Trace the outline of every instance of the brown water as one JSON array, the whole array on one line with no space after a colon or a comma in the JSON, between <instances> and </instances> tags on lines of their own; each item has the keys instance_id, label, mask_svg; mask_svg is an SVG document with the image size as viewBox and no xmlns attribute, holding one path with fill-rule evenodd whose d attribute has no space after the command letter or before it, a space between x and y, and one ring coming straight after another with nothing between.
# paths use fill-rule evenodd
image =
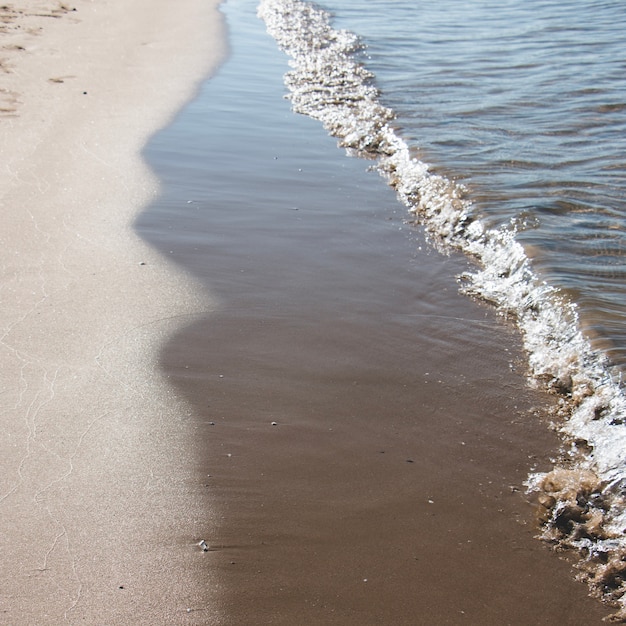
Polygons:
<instances>
[{"instance_id":1,"label":"brown water","mask_svg":"<svg viewBox=\"0 0 626 626\"><path fill-rule=\"evenodd\" d=\"M586 596L586 588L573 581L572 569L536 540L532 506L525 501L522 484L531 468L546 469L558 443L533 409L550 402L526 386L523 360L515 331L496 319L494 311L458 295L455 276L467 266L463 258L432 253L418 232L403 222L404 211L377 175L367 172L362 161L346 159L315 122L293 115L281 97L284 61L255 18L252 3L228 3L233 55L172 126L156 137L146 153L165 185L163 196L138 219L137 232L196 277L221 304L205 318L181 329L163 349L161 364L174 389L194 406L197 436L205 443L206 454L198 459L198 482L211 491L222 524L209 530L210 552L197 551L210 571L219 570L226 591L223 608L231 624L499 624L597 623L609 612Z\"/></svg>"}]
</instances>

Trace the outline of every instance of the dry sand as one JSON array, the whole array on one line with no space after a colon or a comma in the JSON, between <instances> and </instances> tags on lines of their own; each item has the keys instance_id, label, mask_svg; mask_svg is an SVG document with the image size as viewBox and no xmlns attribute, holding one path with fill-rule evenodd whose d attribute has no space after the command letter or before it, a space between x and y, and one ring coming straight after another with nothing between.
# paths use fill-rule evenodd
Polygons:
<instances>
[{"instance_id":1,"label":"dry sand","mask_svg":"<svg viewBox=\"0 0 626 626\"><path fill-rule=\"evenodd\" d=\"M17 0L0 8L0 269L0 432L0 624L178 624L218 622L217 584L207 576L198 543L206 529L210 504L198 484L188 407L167 394L154 364L157 346L185 316L192 317L212 306L208 297L194 295L191 283L136 237L130 226L138 211L158 193L158 183L139 156L147 137L163 126L225 54L222 20L215 0L78 0L65 6L54 0Z\"/></svg>"}]
</instances>

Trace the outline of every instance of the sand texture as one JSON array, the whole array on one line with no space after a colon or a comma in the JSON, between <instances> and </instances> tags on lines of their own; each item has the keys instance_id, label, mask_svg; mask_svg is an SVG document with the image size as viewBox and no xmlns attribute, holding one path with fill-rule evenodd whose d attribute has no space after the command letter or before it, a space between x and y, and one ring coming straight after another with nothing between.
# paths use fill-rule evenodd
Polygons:
<instances>
[{"instance_id":1,"label":"sand texture","mask_svg":"<svg viewBox=\"0 0 626 626\"><path fill-rule=\"evenodd\" d=\"M154 363L157 347L185 317L191 318L211 307L210 300L194 295L193 285L136 237L131 226L138 211L158 193L158 182L140 159L140 150L151 133L165 124L224 55L223 23L215 0L132 0L79 0L67 6L53 0L17 0L0 8L0 363L0 624L156 624L211 623L217 616L217 585L207 576L198 543L209 521L210 504L198 481L189 408L167 392Z\"/></svg>"}]
</instances>

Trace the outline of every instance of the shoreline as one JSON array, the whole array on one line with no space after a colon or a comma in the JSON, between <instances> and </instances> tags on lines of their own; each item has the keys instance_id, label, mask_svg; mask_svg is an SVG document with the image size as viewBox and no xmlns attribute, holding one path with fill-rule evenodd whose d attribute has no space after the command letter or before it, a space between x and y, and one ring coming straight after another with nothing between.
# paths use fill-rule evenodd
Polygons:
<instances>
[{"instance_id":1,"label":"shoreline","mask_svg":"<svg viewBox=\"0 0 626 626\"><path fill-rule=\"evenodd\" d=\"M158 194L159 183L140 157L147 138L167 123L226 55L223 20L216 1L182 0L173 11L167 1L139 0L130 7L121 0L78 0L69 7L50 0L35 3L15 2L2 8L0 26L0 150L4 166L0 172L0 204L3 215L0 252L2 311L0 315L0 425L1 429L0 530L0 616L9 623L211 623L218 618L219 584L208 576L197 545L210 521L208 496L199 490L189 408L167 390L156 367L157 349L185 318L191 319L214 306L210 297L136 236L131 227L136 214Z\"/></svg>"},{"instance_id":2,"label":"shoreline","mask_svg":"<svg viewBox=\"0 0 626 626\"><path fill-rule=\"evenodd\" d=\"M234 53L179 119L153 142L146 153L164 181L164 196L138 219L137 231L219 297L219 308L180 329L163 347L159 359L169 382L193 407L206 485L218 503L220 517L209 540L209 561L222 582L225 624L436 624L465 622L479 624L599 623L611 611L587 596L585 586L574 581L572 569L537 540L532 506L522 494L529 469L547 468L559 442L535 409L554 400L527 386L520 342L512 328L497 321L495 311L460 295L455 277L467 269L466 260L455 253L446 258L430 251L421 234L404 223L405 211L391 190L362 161L347 158L316 121L291 113L281 79L287 63L246 2L226 5Z\"/></svg>"}]
</instances>

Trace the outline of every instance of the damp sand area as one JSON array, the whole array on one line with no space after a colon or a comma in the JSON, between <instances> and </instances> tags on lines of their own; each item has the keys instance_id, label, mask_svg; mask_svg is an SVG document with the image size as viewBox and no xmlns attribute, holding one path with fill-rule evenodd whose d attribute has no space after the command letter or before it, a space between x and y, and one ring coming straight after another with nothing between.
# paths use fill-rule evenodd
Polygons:
<instances>
[{"instance_id":1,"label":"damp sand area","mask_svg":"<svg viewBox=\"0 0 626 626\"><path fill-rule=\"evenodd\" d=\"M197 542L211 523L211 508L206 494L197 487L194 470L194 442L188 421L188 407L172 400L156 368L157 346L171 333L179 318L207 308L207 300L190 281L138 238L130 226L137 212L157 195L159 183L140 158L140 150L150 135L166 124L223 56L222 21L214 2L145 0L79 0L64 4L51 0L15 0L0 6L0 295L0 624L219 624L217 607L218 581L197 558Z\"/></svg>"},{"instance_id":2,"label":"damp sand area","mask_svg":"<svg viewBox=\"0 0 626 626\"><path fill-rule=\"evenodd\" d=\"M173 124L151 141L145 155L163 182L163 194L137 219L136 232L200 285L211 304L205 315L181 324L160 350L160 364L175 401L192 408L187 423L196 440L197 479L209 496L217 514L207 529L205 558L207 577L219 580L223 624L599 624L611 610L588 597L586 586L574 581L574 569L537 540L536 509L523 491L529 471L547 471L560 444L542 416L553 399L528 387L520 340L513 326L498 318L493 309L459 296L456 277L468 267L464 257L436 253L377 174L367 170L367 162L347 158L317 122L291 113L281 78L288 64L255 16L255 3L245 1L225 4L232 55Z\"/></svg>"}]
</instances>

